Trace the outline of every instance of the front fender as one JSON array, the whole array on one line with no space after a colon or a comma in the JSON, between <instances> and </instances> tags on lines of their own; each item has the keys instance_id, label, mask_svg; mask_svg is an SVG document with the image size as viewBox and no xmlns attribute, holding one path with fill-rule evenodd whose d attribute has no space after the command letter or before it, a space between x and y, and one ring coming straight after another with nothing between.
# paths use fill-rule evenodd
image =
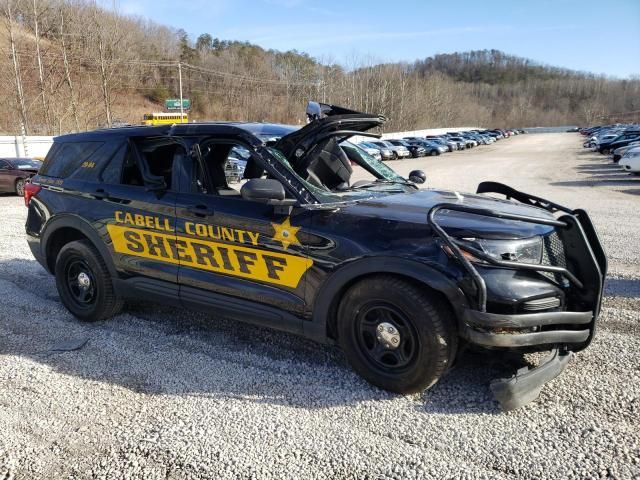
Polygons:
<instances>
[{"instance_id":1,"label":"front fender","mask_svg":"<svg viewBox=\"0 0 640 480\"><path fill-rule=\"evenodd\" d=\"M310 322L305 322L304 329L305 335L321 343L331 343L333 339L329 338L328 324L331 317L335 312L340 299L346 288L359 279L372 274L393 274L405 276L423 284L443 294L451 304L457 317L469 306L466 297L454 280L430 265L413 260L395 257L370 257L353 261L339 268L328 277L316 296L313 305L312 317Z\"/></svg>"}]
</instances>

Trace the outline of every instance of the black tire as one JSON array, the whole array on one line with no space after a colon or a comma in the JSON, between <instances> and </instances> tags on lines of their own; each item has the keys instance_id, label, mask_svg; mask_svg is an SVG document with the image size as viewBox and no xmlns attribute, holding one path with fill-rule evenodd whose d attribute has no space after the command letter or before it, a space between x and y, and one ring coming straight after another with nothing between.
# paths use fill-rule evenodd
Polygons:
<instances>
[{"instance_id":1,"label":"black tire","mask_svg":"<svg viewBox=\"0 0 640 480\"><path fill-rule=\"evenodd\" d=\"M430 154L430 156L435 156L439 155L439 152L436 150L432 150Z\"/></svg>"},{"instance_id":2,"label":"black tire","mask_svg":"<svg viewBox=\"0 0 640 480\"><path fill-rule=\"evenodd\" d=\"M345 293L338 310L337 330L339 343L353 369L371 384L386 390L403 394L423 391L436 383L447 370L454 359L458 340L453 316L437 296L400 278L386 275L377 275L358 282ZM386 330L392 337L379 340ZM390 342L394 342L398 346L394 348ZM393 329L385 330L389 325Z\"/></svg>"},{"instance_id":3,"label":"black tire","mask_svg":"<svg viewBox=\"0 0 640 480\"><path fill-rule=\"evenodd\" d=\"M601 150L601 153L605 155L608 155L610 151L608 148L605 148Z\"/></svg>"},{"instance_id":4,"label":"black tire","mask_svg":"<svg viewBox=\"0 0 640 480\"><path fill-rule=\"evenodd\" d=\"M24 195L24 190L25 180L23 179L18 179L15 184L15 191L16 195L23 197Z\"/></svg>"},{"instance_id":5,"label":"black tire","mask_svg":"<svg viewBox=\"0 0 640 480\"><path fill-rule=\"evenodd\" d=\"M397 160L398 158L398 154L394 151L393 150L391 159L393 160Z\"/></svg>"},{"instance_id":6,"label":"black tire","mask_svg":"<svg viewBox=\"0 0 640 480\"><path fill-rule=\"evenodd\" d=\"M95 247L87 240L69 242L60 251L56 260L55 269L56 284L62 303L75 317L82 321L91 322L107 319L117 314L123 306L123 301L115 292L111 276L103 259ZM84 282L84 286L80 285Z\"/></svg>"}]
</instances>

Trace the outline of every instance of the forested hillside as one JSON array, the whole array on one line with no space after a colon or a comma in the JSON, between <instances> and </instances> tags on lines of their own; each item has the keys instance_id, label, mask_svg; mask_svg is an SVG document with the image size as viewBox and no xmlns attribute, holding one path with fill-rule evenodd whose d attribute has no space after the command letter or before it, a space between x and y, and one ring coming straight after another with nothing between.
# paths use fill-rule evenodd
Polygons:
<instances>
[{"instance_id":1,"label":"forested hillside","mask_svg":"<svg viewBox=\"0 0 640 480\"><path fill-rule=\"evenodd\" d=\"M303 123L306 100L312 99L349 106L356 109L385 114L389 119L387 131L458 125L508 126L513 127L577 124L634 119L627 113L640 110L640 80L613 79L547 66L492 50L439 55L412 63L380 63L364 58L349 66L322 63L299 51L277 52L244 42L217 39L214 30L191 40L183 30L103 10L88 0L1 0L3 19L0 41L0 133L18 134L23 127L27 134L52 134L93 128L119 122L140 123L143 113L162 110L165 98L178 96L180 64L184 95L193 102L190 119L271 121L291 123Z\"/></svg>"}]
</instances>

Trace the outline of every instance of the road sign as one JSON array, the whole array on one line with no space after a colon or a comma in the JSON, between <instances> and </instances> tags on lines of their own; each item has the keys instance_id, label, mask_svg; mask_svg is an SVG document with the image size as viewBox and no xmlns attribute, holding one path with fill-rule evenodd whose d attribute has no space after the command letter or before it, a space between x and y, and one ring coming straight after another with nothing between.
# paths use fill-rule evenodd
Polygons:
<instances>
[{"instance_id":1,"label":"road sign","mask_svg":"<svg viewBox=\"0 0 640 480\"><path fill-rule=\"evenodd\" d=\"M165 105L166 109L171 110L178 110L181 108L180 105L180 99L168 99L166 100L165 101ZM182 108L186 110L186 109L190 109L191 105L191 100L189 99L183 99L182 102Z\"/></svg>"}]
</instances>

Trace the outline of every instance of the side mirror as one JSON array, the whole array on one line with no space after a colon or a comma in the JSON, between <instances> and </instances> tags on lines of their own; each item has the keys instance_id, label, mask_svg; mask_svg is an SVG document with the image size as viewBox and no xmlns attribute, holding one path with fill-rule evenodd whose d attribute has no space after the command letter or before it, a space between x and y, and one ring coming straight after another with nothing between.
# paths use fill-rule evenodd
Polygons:
<instances>
[{"instance_id":1,"label":"side mirror","mask_svg":"<svg viewBox=\"0 0 640 480\"><path fill-rule=\"evenodd\" d=\"M425 173L421 170L414 170L409 173L409 181L410 181L417 184L421 184L425 183L427 178Z\"/></svg>"},{"instance_id":2,"label":"side mirror","mask_svg":"<svg viewBox=\"0 0 640 480\"><path fill-rule=\"evenodd\" d=\"M243 199L248 200L262 202L266 203L273 200L278 201L284 200L286 196L283 185L277 180L273 179L260 179L252 179L246 182L241 188L241 194Z\"/></svg>"}]
</instances>

